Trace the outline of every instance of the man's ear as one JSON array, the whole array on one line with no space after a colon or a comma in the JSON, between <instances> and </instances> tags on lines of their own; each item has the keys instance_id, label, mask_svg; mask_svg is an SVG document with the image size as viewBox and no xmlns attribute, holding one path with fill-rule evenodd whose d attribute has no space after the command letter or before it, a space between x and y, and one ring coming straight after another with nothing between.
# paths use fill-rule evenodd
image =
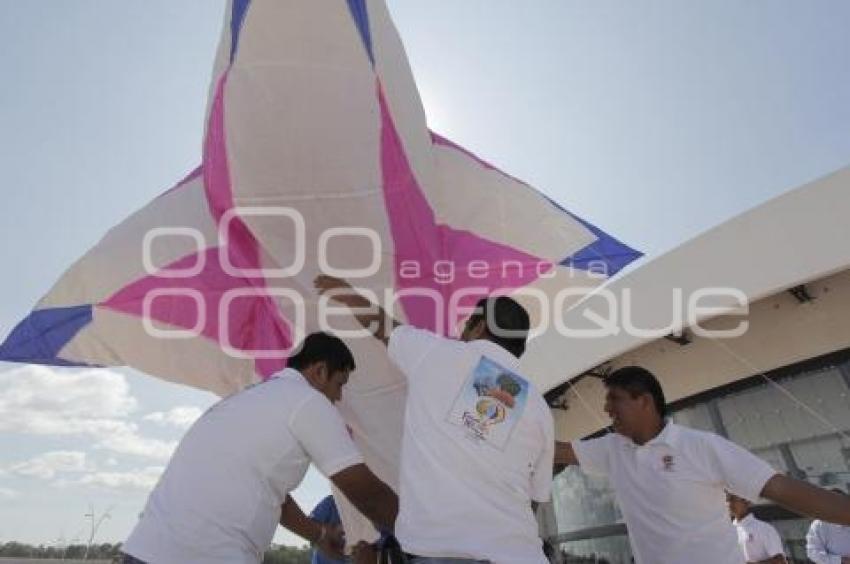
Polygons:
<instances>
[{"instance_id":1,"label":"man's ear","mask_svg":"<svg viewBox=\"0 0 850 564\"><path fill-rule=\"evenodd\" d=\"M485 318L480 318L470 331L470 337L472 340L481 338L487 335L487 326Z\"/></svg>"},{"instance_id":2,"label":"man's ear","mask_svg":"<svg viewBox=\"0 0 850 564\"><path fill-rule=\"evenodd\" d=\"M315 364L315 373L319 381L323 384L327 383L330 379L330 372L326 362L322 361Z\"/></svg>"},{"instance_id":3,"label":"man's ear","mask_svg":"<svg viewBox=\"0 0 850 564\"><path fill-rule=\"evenodd\" d=\"M318 386L322 386L327 383L329 376L326 363L324 362L316 362L311 364L305 369L301 373L314 387Z\"/></svg>"}]
</instances>

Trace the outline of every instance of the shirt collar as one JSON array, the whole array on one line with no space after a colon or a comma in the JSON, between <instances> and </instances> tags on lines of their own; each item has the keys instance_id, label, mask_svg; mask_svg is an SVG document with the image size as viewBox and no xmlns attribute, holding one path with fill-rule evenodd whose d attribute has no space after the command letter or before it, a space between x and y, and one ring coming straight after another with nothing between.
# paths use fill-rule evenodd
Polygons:
<instances>
[{"instance_id":1,"label":"shirt collar","mask_svg":"<svg viewBox=\"0 0 850 564\"><path fill-rule=\"evenodd\" d=\"M486 356L495 360L506 367L515 369L519 364L519 359L501 346L489 340L483 339L477 339L469 342L469 345L473 347Z\"/></svg>"},{"instance_id":2,"label":"shirt collar","mask_svg":"<svg viewBox=\"0 0 850 564\"><path fill-rule=\"evenodd\" d=\"M681 433L681 428L670 420L666 420L663 428L660 433L643 445L644 447L656 445L664 445L675 448L678 444Z\"/></svg>"},{"instance_id":3,"label":"shirt collar","mask_svg":"<svg viewBox=\"0 0 850 564\"><path fill-rule=\"evenodd\" d=\"M273 375L270 379L285 378L293 378L299 381L304 383L309 384L299 370L288 367Z\"/></svg>"},{"instance_id":4,"label":"shirt collar","mask_svg":"<svg viewBox=\"0 0 850 564\"><path fill-rule=\"evenodd\" d=\"M734 523L737 525L741 525L752 524L755 520L755 518L752 513L748 513L743 519L737 520L739 519L734 519Z\"/></svg>"}]
</instances>

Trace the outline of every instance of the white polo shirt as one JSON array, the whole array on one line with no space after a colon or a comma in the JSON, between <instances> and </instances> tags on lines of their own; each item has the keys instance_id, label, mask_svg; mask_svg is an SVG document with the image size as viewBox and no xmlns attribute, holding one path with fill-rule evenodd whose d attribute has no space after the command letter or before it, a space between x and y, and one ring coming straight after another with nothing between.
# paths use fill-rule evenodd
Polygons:
<instances>
[{"instance_id":1,"label":"white polo shirt","mask_svg":"<svg viewBox=\"0 0 850 564\"><path fill-rule=\"evenodd\" d=\"M742 519L733 521L738 533L738 542L743 552L746 562L759 562L780 555L784 555L784 550L781 538L775 528L771 525L754 517L751 513Z\"/></svg>"},{"instance_id":2,"label":"white polo shirt","mask_svg":"<svg viewBox=\"0 0 850 564\"><path fill-rule=\"evenodd\" d=\"M287 369L274 378L246 389L215 404L189 429L150 496L140 520L123 547L124 552L152 564L257 564L270 544L280 518L280 508L286 497L301 481L311 461L327 477L363 461L347 432L341 417L328 399L312 387L297 370Z\"/></svg>"},{"instance_id":3,"label":"white polo shirt","mask_svg":"<svg viewBox=\"0 0 850 564\"><path fill-rule=\"evenodd\" d=\"M807 557L816 564L841 564L842 557L850 557L850 527L826 522L819 520L814 520L811 525L806 537L806 545Z\"/></svg>"},{"instance_id":4,"label":"white polo shirt","mask_svg":"<svg viewBox=\"0 0 850 564\"><path fill-rule=\"evenodd\" d=\"M416 555L485 559L497 564L546 564L536 521L531 508L532 500L544 502L550 498L554 449L554 433L551 412L534 384L517 372L518 359L494 342L480 340L465 342L448 339L406 325L394 329L389 342L389 356L407 377L408 387L400 470L400 509L395 532L405 550Z\"/></svg>"},{"instance_id":5,"label":"white polo shirt","mask_svg":"<svg viewBox=\"0 0 850 564\"><path fill-rule=\"evenodd\" d=\"M765 484L776 472L767 463L741 447L715 434L694 430L668 422L660 434L642 446L619 434L612 433L597 439L573 442L572 446L583 472L608 476L625 519L635 560L640 564L738 564L745 561L738 545L736 531L729 517L724 489L748 500L757 500Z\"/></svg>"}]
</instances>

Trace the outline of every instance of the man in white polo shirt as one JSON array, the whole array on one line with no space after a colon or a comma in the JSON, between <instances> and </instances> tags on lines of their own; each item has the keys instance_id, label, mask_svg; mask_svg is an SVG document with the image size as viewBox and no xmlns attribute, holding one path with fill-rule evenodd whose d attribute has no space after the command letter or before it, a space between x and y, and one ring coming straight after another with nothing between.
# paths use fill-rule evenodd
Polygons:
<instances>
[{"instance_id":1,"label":"man in white polo shirt","mask_svg":"<svg viewBox=\"0 0 850 564\"><path fill-rule=\"evenodd\" d=\"M355 365L351 352L340 339L321 332L308 335L299 352L288 360L288 368L267 381L241 391L213 405L186 433L150 497L139 522L123 546L126 562L146 562L150 564L256 564L261 561L279 523L313 543L330 556L341 557L342 529L325 525L306 517L289 494L301 482L311 462L330 479L362 513L381 526L391 530L397 511L397 497L391 489L375 477L364 464L333 404L341 398L341 391Z\"/></svg>"},{"instance_id":2,"label":"man in white polo shirt","mask_svg":"<svg viewBox=\"0 0 850 564\"><path fill-rule=\"evenodd\" d=\"M400 507L395 534L414 564L436 563L489 562L496 564L546 564L532 504L549 500L553 465L554 434L551 412L537 388L518 369L518 358L524 351L529 325L528 313L515 301L506 297L482 299L468 321L460 340L444 338L427 331L390 322L384 312L353 291L345 281L323 276L316 279L317 289L351 308L357 320L388 346L390 357L407 378L408 388L400 467ZM388 339L388 327L394 327Z\"/></svg>"},{"instance_id":3,"label":"man in white polo shirt","mask_svg":"<svg viewBox=\"0 0 850 564\"><path fill-rule=\"evenodd\" d=\"M752 502L743 498L730 493L727 496L727 504L738 534L738 542L747 563L752 564L787 564L781 537L773 526L756 518L752 513Z\"/></svg>"},{"instance_id":4,"label":"man in white polo shirt","mask_svg":"<svg viewBox=\"0 0 850 564\"><path fill-rule=\"evenodd\" d=\"M765 497L802 515L825 516L836 521L850 523L850 503L837 494L779 474L765 462L741 447L715 434L690 429L665 420L666 404L661 386L651 373L641 367L626 367L615 371L605 381L607 391L605 410L612 419L614 432L596 439L556 444L555 464L579 465L584 472L608 476L625 520L635 560L639 564L739 564L745 562L724 502L724 490L750 500Z\"/></svg>"},{"instance_id":5,"label":"man in white polo shirt","mask_svg":"<svg viewBox=\"0 0 850 564\"><path fill-rule=\"evenodd\" d=\"M816 519L811 525L806 537L806 547L807 557L816 564L850 564L850 526L835 524ZM832 491L845 497L845 492L837 488Z\"/></svg>"}]
</instances>

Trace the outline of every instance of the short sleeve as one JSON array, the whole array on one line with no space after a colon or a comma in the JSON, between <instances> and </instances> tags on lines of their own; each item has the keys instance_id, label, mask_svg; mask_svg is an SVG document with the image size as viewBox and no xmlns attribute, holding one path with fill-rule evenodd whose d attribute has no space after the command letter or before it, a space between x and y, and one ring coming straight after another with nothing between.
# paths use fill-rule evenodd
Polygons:
<instances>
[{"instance_id":1,"label":"short sleeve","mask_svg":"<svg viewBox=\"0 0 850 564\"><path fill-rule=\"evenodd\" d=\"M338 412L325 397L315 394L294 411L290 417L289 426L292 433L320 472L329 478L343 469L363 462L362 457L352 441Z\"/></svg>"},{"instance_id":2,"label":"short sleeve","mask_svg":"<svg viewBox=\"0 0 850 564\"><path fill-rule=\"evenodd\" d=\"M711 435L707 440L721 481L726 485L726 489L732 493L753 502L758 500L767 481L778 473L768 463L744 448L734 443L716 435Z\"/></svg>"},{"instance_id":3,"label":"short sleeve","mask_svg":"<svg viewBox=\"0 0 850 564\"><path fill-rule=\"evenodd\" d=\"M554 433L554 425L551 414L547 409L542 418L543 434L543 445L534 467L531 479L532 492L531 498L535 501L544 503L550 500L553 475L554 455L554 446L555 442Z\"/></svg>"},{"instance_id":4,"label":"short sleeve","mask_svg":"<svg viewBox=\"0 0 850 564\"><path fill-rule=\"evenodd\" d=\"M605 476L609 475L610 465L611 449L613 436L609 434L599 438L577 441L572 441L571 444L577 460L582 471L591 474Z\"/></svg>"},{"instance_id":5,"label":"short sleeve","mask_svg":"<svg viewBox=\"0 0 850 564\"><path fill-rule=\"evenodd\" d=\"M408 377L422 361L428 352L440 343L443 339L435 334L409 325L400 325L394 329L390 336L388 347L388 354L393 363Z\"/></svg>"},{"instance_id":6,"label":"short sleeve","mask_svg":"<svg viewBox=\"0 0 850 564\"><path fill-rule=\"evenodd\" d=\"M769 557L780 555L784 555L785 553L781 538L775 528L771 525L767 523L763 523L763 540L765 549Z\"/></svg>"}]
</instances>

